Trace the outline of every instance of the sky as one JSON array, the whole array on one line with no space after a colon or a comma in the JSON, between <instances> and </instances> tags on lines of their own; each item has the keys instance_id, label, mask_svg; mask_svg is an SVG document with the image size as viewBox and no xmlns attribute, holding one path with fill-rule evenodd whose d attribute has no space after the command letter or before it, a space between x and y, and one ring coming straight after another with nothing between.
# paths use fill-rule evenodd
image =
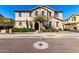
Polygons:
<instances>
[{"instance_id":1,"label":"sky","mask_svg":"<svg viewBox=\"0 0 79 59\"><path fill-rule=\"evenodd\" d=\"M15 17L14 9L15 10L32 10L34 8L38 7L38 5L0 5L0 14L1 14L6 17L9 18L10 18L14 19ZM75 14L79 14L79 5L47 5L48 7L54 9L55 10L59 10L63 11L63 16L64 20L68 18L72 15Z\"/></svg>"}]
</instances>

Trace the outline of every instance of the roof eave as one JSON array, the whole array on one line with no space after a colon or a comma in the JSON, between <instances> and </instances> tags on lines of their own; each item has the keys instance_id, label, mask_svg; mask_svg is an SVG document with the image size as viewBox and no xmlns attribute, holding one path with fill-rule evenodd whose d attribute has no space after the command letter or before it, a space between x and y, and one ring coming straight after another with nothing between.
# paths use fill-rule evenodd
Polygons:
<instances>
[{"instance_id":1,"label":"roof eave","mask_svg":"<svg viewBox=\"0 0 79 59\"><path fill-rule=\"evenodd\" d=\"M14 12L32 12L29 10L14 10Z\"/></svg>"}]
</instances>

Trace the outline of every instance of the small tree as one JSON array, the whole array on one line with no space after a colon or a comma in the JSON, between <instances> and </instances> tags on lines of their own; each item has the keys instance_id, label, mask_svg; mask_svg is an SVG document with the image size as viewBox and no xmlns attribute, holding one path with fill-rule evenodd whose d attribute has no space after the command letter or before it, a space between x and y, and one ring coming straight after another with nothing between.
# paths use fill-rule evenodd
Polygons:
<instances>
[{"instance_id":1,"label":"small tree","mask_svg":"<svg viewBox=\"0 0 79 59\"><path fill-rule=\"evenodd\" d=\"M46 20L45 16L36 16L38 17L34 17L34 22L38 22L36 21L40 22L40 26L41 26L41 22L42 24L45 20L46 22ZM40 27L40 28L41 28L42 27Z\"/></svg>"},{"instance_id":2,"label":"small tree","mask_svg":"<svg viewBox=\"0 0 79 59\"><path fill-rule=\"evenodd\" d=\"M38 21L38 22L42 23L46 20L45 16L36 16L38 17L34 17L34 21Z\"/></svg>"}]
</instances>

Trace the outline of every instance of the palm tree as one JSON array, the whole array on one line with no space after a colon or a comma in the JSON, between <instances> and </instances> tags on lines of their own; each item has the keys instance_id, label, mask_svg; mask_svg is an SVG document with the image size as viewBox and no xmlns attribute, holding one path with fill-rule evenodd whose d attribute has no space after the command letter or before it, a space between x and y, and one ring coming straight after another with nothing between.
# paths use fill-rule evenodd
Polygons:
<instances>
[{"instance_id":1,"label":"palm tree","mask_svg":"<svg viewBox=\"0 0 79 59\"><path fill-rule=\"evenodd\" d=\"M34 22L38 22L36 21L40 22L40 28L42 27L41 24L45 22L46 21L46 17L44 16L37 16L35 17L34 18Z\"/></svg>"}]
</instances>

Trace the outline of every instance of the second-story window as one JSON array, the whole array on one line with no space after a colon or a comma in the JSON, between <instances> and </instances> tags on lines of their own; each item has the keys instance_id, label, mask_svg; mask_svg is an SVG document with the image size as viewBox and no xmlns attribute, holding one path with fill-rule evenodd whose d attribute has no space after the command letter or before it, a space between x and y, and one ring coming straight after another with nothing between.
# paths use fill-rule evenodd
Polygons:
<instances>
[{"instance_id":1,"label":"second-story window","mask_svg":"<svg viewBox=\"0 0 79 59\"><path fill-rule=\"evenodd\" d=\"M56 25L58 28L59 24L58 26L59 22L56 22Z\"/></svg>"},{"instance_id":2,"label":"second-story window","mask_svg":"<svg viewBox=\"0 0 79 59\"><path fill-rule=\"evenodd\" d=\"M42 11L42 17L44 15L44 11Z\"/></svg>"},{"instance_id":3,"label":"second-story window","mask_svg":"<svg viewBox=\"0 0 79 59\"><path fill-rule=\"evenodd\" d=\"M75 21L76 19L76 17L72 17L72 21Z\"/></svg>"},{"instance_id":4,"label":"second-story window","mask_svg":"<svg viewBox=\"0 0 79 59\"><path fill-rule=\"evenodd\" d=\"M47 15L50 16L51 16L51 12L49 11L47 11Z\"/></svg>"},{"instance_id":5,"label":"second-story window","mask_svg":"<svg viewBox=\"0 0 79 59\"><path fill-rule=\"evenodd\" d=\"M49 12L49 16L51 16L51 12Z\"/></svg>"},{"instance_id":6,"label":"second-story window","mask_svg":"<svg viewBox=\"0 0 79 59\"><path fill-rule=\"evenodd\" d=\"M47 11L47 17L49 15L49 11Z\"/></svg>"},{"instance_id":7,"label":"second-story window","mask_svg":"<svg viewBox=\"0 0 79 59\"><path fill-rule=\"evenodd\" d=\"M35 14L35 16L38 16L38 11L36 11Z\"/></svg>"},{"instance_id":8,"label":"second-story window","mask_svg":"<svg viewBox=\"0 0 79 59\"><path fill-rule=\"evenodd\" d=\"M19 17L23 16L22 15L21 11L20 13L19 11Z\"/></svg>"}]
</instances>

